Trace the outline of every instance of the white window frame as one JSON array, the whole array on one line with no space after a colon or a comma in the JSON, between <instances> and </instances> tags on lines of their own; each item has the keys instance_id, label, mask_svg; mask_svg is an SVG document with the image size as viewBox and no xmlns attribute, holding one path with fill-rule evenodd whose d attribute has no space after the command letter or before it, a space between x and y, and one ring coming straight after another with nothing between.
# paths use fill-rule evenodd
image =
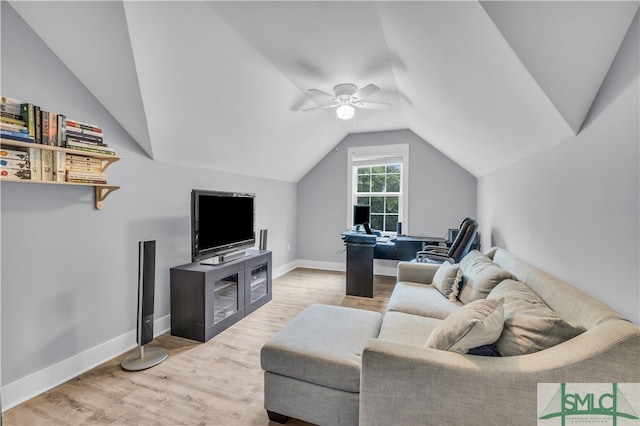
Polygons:
<instances>
[{"instance_id":1,"label":"white window frame","mask_svg":"<svg viewBox=\"0 0 640 426\"><path fill-rule=\"evenodd\" d=\"M388 161L393 158L399 160L395 163L402 163L401 172L401 190L399 206L399 215L398 219L402 224L402 234L409 234L408 202L409 174L409 144L397 144L395 145L363 146L361 147L349 147L347 151L347 174L348 178L347 187L347 212L346 229L352 228L353 216L353 207L356 201L356 189L353 185L357 183L357 167L353 167L360 161Z\"/></svg>"}]
</instances>

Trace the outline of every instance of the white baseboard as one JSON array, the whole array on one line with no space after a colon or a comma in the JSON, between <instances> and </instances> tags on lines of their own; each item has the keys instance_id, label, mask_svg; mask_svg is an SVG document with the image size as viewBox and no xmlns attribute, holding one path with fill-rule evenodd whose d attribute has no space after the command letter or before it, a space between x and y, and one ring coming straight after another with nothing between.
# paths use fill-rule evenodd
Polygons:
<instances>
[{"instance_id":1,"label":"white baseboard","mask_svg":"<svg viewBox=\"0 0 640 426\"><path fill-rule=\"evenodd\" d=\"M303 259L296 261L298 267L314 269L337 271L346 272L346 263L330 262L324 262ZM398 261L390 260L374 259L374 275L393 276L397 276L397 267Z\"/></svg>"},{"instance_id":2,"label":"white baseboard","mask_svg":"<svg viewBox=\"0 0 640 426\"><path fill-rule=\"evenodd\" d=\"M6 385L1 388L2 411L5 411L77 376L136 347L136 330L124 334L46 368ZM325 262L301 259L289 263L275 269L272 274L274 279L298 267L316 269L346 272L346 264L337 262ZM374 260L374 275L396 276L397 261L381 260ZM170 331L170 314L154 321L155 336Z\"/></svg>"},{"instance_id":3,"label":"white baseboard","mask_svg":"<svg viewBox=\"0 0 640 426\"><path fill-rule=\"evenodd\" d=\"M2 410L5 411L77 376L136 347L136 330L131 331L39 371L2 387ZM154 331L155 337L170 330L170 314L154 321Z\"/></svg>"}]
</instances>

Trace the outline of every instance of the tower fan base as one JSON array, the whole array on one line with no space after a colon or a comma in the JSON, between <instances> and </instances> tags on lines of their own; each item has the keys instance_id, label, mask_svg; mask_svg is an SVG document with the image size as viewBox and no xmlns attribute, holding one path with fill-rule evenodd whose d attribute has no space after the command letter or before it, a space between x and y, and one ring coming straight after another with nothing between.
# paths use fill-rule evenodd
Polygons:
<instances>
[{"instance_id":1,"label":"tower fan base","mask_svg":"<svg viewBox=\"0 0 640 426\"><path fill-rule=\"evenodd\" d=\"M121 366L124 370L131 371L140 371L154 366L164 361L168 357L168 353L166 349L158 347L144 348L143 346L139 346L139 351L128 356L121 362Z\"/></svg>"}]
</instances>

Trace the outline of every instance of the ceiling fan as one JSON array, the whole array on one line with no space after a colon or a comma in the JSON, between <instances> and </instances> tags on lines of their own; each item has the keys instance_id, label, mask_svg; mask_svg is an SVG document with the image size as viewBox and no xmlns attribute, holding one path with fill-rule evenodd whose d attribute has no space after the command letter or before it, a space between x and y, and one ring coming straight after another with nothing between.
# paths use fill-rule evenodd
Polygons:
<instances>
[{"instance_id":1,"label":"ceiling fan","mask_svg":"<svg viewBox=\"0 0 640 426\"><path fill-rule=\"evenodd\" d=\"M390 109L391 103L364 101L364 99L372 95L381 89L375 85L370 84L358 90L356 86L352 84L340 84L334 87L335 94L333 95L318 89L309 89L308 91L328 99L332 102L326 104L304 109L302 111L307 111L319 109L336 108L337 117L345 120L350 119L354 116L355 108L372 109L383 110Z\"/></svg>"}]
</instances>

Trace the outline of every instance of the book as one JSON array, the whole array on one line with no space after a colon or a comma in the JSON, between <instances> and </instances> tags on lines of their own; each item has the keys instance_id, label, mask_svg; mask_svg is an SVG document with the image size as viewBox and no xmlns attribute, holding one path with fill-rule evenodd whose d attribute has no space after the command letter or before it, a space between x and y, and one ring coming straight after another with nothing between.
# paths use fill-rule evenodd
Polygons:
<instances>
[{"instance_id":1,"label":"book","mask_svg":"<svg viewBox=\"0 0 640 426\"><path fill-rule=\"evenodd\" d=\"M66 116L62 114L58 114L58 133L57 138L58 142L58 146L63 147L67 146L66 145L66 137L67 139L66 130Z\"/></svg>"},{"instance_id":2,"label":"book","mask_svg":"<svg viewBox=\"0 0 640 426\"><path fill-rule=\"evenodd\" d=\"M10 118L19 120L23 121L22 118L23 117L19 114L14 114L7 112L3 110L0 110L0 117L6 118Z\"/></svg>"},{"instance_id":3,"label":"book","mask_svg":"<svg viewBox=\"0 0 640 426\"><path fill-rule=\"evenodd\" d=\"M41 109L37 104L34 108L35 133L35 142L39 144L43 143L42 142L42 138L41 117ZM33 174L32 177L33 179Z\"/></svg>"},{"instance_id":4,"label":"book","mask_svg":"<svg viewBox=\"0 0 640 426\"><path fill-rule=\"evenodd\" d=\"M72 143L76 143L80 145L84 145L88 147L108 147L108 145L103 143L88 140L84 139L80 139L74 136L67 135L67 141Z\"/></svg>"},{"instance_id":5,"label":"book","mask_svg":"<svg viewBox=\"0 0 640 426\"><path fill-rule=\"evenodd\" d=\"M98 126L81 122L77 120L69 119L67 119L67 126L74 127L79 129L83 129L99 133L103 133L102 129Z\"/></svg>"},{"instance_id":6,"label":"book","mask_svg":"<svg viewBox=\"0 0 640 426\"><path fill-rule=\"evenodd\" d=\"M0 149L0 158L16 159L27 160L29 159L29 152L24 151L5 148L1 148L3 149Z\"/></svg>"},{"instance_id":7,"label":"book","mask_svg":"<svg viewBox=\"0 0 640 426\"><path fill-rule=\"evenodd\" d=\"M100 173L85 172L73 171L68 171L67 176L71 178L86 179L93 179L106 180L106 174L104 173L98 172Z\"/></svg>"},{"instance_id":8,"label":"book","mask_svg":"<svg viewBox=\"0 0 640 426\"><path fill-rule=\"evenodd\" d=\"M41 150L38 148L30 148L29 151L30 166L31 176L31 180L42 180L41 167Z\"/></svg>"},{"instance_id":9,"label":"book","mask_svg":"<svg viewBox=\"0 0 640 426\"><path fill-rule=\"evenodd\" d=\"M106 180L95 179L91 179L71 178L67 178L67 182L74 183L95 184L107 184Z\"/></svg>"},{"instance_id":10,"label":"book","mask_svg":"<svg viewBox=\"0 0 640 426\"><path fill-rule=\"evenodd\" d=\"M18 132L7 130L1 127L0 128L0 136L4 138L26 142L35 142L35 141L31 139L28 133Z\"/></svg>"},{"instance_id":11,"label":"book","mask_svg":"<svg viewBox=\"0 0 640 426\"><path fill-rule=\"evenodd\" d=\"M47 111L42 110L41 113L41 139L42 139L41 143L44 145L50 145L49 136L49 112Z\"/></svg>"},{"instance_id":12,"label":"book","mask_svg":"<svg viewBox=\"0 0 640 426\"><path fill-rule=\"evenodd\" d=\"M103 160L97 158L91 157L82 156L74 154L67 154L66 161L67 165L93 166L101 167Z\"/></svg>"},{"instance_id":13,"label":"book","mask_svg":"<svg viewBox=\"0 0 640 426\"><path fill-rule=\"evenodd\" d=\"M4 178L14 179L27 180L31 180L31 174L29 169L8 169L0 166L0 175Z\"/></svg>"},{"instance_id":14,"label":"book","mask_svg":"<svg viewBox=\"0 0 640 426\"><path fill-rule=\"evenodd\" d=\"M66 163L65 158L66 154L62 151L53 151L53 181L61 182L65 182L66 178Z\"/></svg>"},{"instance_id":15,"label":"book","mask_svg":"<svg viewBox=\"0 0 640 426\"><path fill-rule=\"evenodd\" d=\"M84 128L72 126L67 125L68 129L66 130L71 131L80 134L84 134L99 137L103 137L103 132L101 131L89 130Z\"/></svg>"},{"instance_id":16,"label":"book","mask_svg":"<svg viewBox=\"0 0 640 426\"><path fill-rule=\"evenodd\" d=\"M102 167L97 167L85 166L71 165L67 164L66 166L66 170L69 171L75 172L90 173L102 173Z\"/></svg>"},{"instance_id":17,"label":"book","mask_svg":"<svg viewBox=\"0 0 640 426\"><path fill-rule=\"evenodd\" d=\"M82 144L76 142L72 142L68 137L67 142L67 148L69 149L88 152L103 154L110 155L115 155L115 151L111 148L105 147L93 147Z\"/></svg>"},{"instance_id":18,"label":"book","mask_svg":"<svg viewBox=\"0 0 640 426\"><path fill-rule=\"evenodd\" d=\"M24 159L16 159L0 158L0 167L11 169L30 169L30 162L28 158Z\"/></svg>"},{"instance_id":19,"label":"book","mask_svg":"<svg viewBox=\"0 0 640 426\"><path fill-rule=\"evenodd\" d=\"M49 145L54 146L58 146L57 135L57 114L52 112L49 112Z\"/></svg>"},{"instance_id":20,"label":"book","mask_svg":"<svg viewBox=\"0 0 640 426\"><path fill-rule=\"evenodd\" d=\"M0 122L10 124L22 126L26 127L25 124L24 120L20 119L11 118L11 117L0 116Z\"/></svg>"},{"instance_id":21,"label":"book","mask_svg":"<svg viewBox=\"0 0 640 426\"><path fill-rule=\"evenodd\" d=\"M80 140L89 141L99 143L103 143L103 138L100 136L96 136L89 134L83 133L79 133L70 129L74 129L72 128L67 128L66 130L67 138L74 138Z\"/></svg>"},{"instance_id":22,"label":"book","mask_svg":"<svg viewBox=\"0 0 640 426\"><path fill-rule=\"evenodd\" d=\"M42 181L53 181L53 151L51 151L46 149L41 151L41 169Z\"/></svg>"},{"instance_id":23,"label":"book","mask_svg":"<svg viewBox=\"0 0 640 426\"><path fill-rule=\"evenodd\" d=\"M21 101L2 96L0 99L0 110L14 115L21 116Z\"/></svg>"},{"instance_id":24,"label":"book","mask_svg":"<svg viewBox=\"0 0 640 426\"><path fill-rule=\"evenodd\" d=\"M31 138L35 140L35 109L33 104L25 103L21 103L21 115L24 121L26 127Z\"/></svg>"},{"instance_id":25,"label":"book","mask_svg":"<svg viewBox=\"0 0 640 426\"><path fill-rule=\"evenodd\" d=\"M28 130L25 125L21 125L10 123L4 122L0 122L0 128L6 129L6 130L24 133L28 134Z\"/></svg>"}]
</instances>

